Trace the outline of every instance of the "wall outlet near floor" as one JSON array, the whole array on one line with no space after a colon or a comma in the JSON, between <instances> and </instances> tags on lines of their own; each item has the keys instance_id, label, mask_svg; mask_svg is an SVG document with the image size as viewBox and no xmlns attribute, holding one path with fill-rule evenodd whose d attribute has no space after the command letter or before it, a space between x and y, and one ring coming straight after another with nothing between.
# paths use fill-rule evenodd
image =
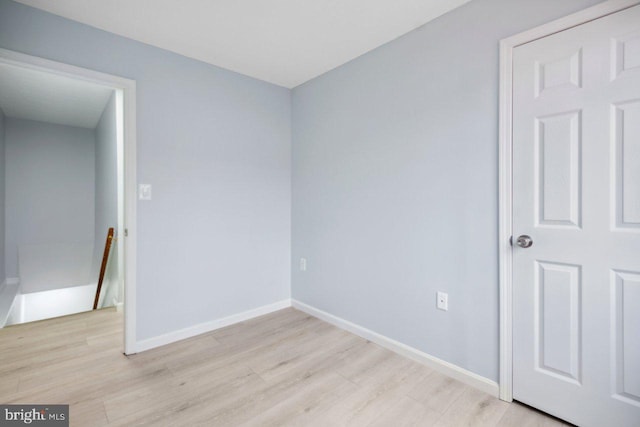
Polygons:
<instances>
[{"instance_id":1,"label":"wall outlet near floor","mask_svg":"<svg viewBox=\"0 0 640 427\"><path fill-rule=\"evenodd\" d=\"M448 294L443 292L437 292L437 308L441 310L447 311L448 309Z\"/></svg>"},{"instance_id":2,"label":"wall outlet near floor","mask_svg":"<svg viewBox=\"0 0 640 427\"><path fill-rule=\"evenodd\" d=\"M301 271L306 271L307 269L307 262L306 258L300 258L299 265L300 272Z\"/></svg>"}]
</instances>

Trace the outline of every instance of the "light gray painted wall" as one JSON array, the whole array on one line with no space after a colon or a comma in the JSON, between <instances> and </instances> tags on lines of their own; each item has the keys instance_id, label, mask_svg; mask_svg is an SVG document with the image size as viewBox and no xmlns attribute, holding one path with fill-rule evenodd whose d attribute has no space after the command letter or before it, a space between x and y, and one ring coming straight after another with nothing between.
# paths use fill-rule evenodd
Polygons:
<instances>
[{"instance_id":1,"label":"light gray painted wall","mask_svg":"<svg viewBox=\"0 0 640 427\"><path fill-rule=\"evenodd\" d=\"M117 138L115 92L109 100L95 129L96 152L95 159L95 241L91 275L97 283L104 250L106 236L109 228L113 227L117 231L118 220L117 167ZM114 241L111 250L103 284L104 293L103 306L110 306L114 297L118 297L118 269L117 265L118 251L116 241Z\"/></svg>"},{"instance_id":2,"label":"light gray painted wall","mask_svg":"<svg viewBox=\"0 0 640 427\"><path fill-rule=\"evenodd\" d=\"M498 377L498 116L499 40L599 2L594 0L475 0L384 46L293 90L293 253L292 297L496 381ZM449 292L449 312L437 311L435 305L437 290ZM296 266L300 257L308 258L308 272L300 272Z\"/></svg>"},{"instance_id":3,"label":"light gray painted wall","mask_svg":"<svg viewBox=\"0 0 640 427\"><path fill-rule=\"evenodd\" d=\"M91 248L94 240L95 181L95 142L93 130L20 119L5 118L6 168L6 233L5 244L7 277L19 277L18 264L18 250L27 245L49 245L87 243ZM81 285L86 283L69 283L65 285Z\"/></svg>"},{"instance_id":4,"label":"light gray painted wall","mask_svg":"<svg viewBox=\"0 0 640 427\"><path fill-rule=\"evenodd\" d=\"M153 201L138 203L137 339L145 339L282 300L290 296L291 111L290 90L269 84L77 23L7 0L0 0L0 47L137 80L137 166L139 182L153 184Z\"/></svg>"},{"instance_id":5,"label":"light gray painted wall","mask_svg":"<svg viewBox=\"0 0 640 427\"><path fill-rule=\"evenodd\" d=\"M0 287L6 279L5 264L5 185L5 119L4 112L0 109Z\"/></svg>"}]
</instances>

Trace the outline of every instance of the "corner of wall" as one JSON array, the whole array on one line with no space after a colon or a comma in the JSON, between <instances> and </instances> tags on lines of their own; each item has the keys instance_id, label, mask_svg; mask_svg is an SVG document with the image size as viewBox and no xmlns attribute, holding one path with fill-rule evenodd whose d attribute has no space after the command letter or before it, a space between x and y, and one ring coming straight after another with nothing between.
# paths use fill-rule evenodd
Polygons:
<instances>
[{"instance_id":1,"label":"corner of wall","mask_svg":"<svg viewBox=\"0 0 640 427\"><path fill-rule=\"evenodd\" d=\"M436 357L359 325L351 322L299 301L292 299L291 306L308 314L377 344L387 349L431 368L441 373L464 383L493 396L498 398L499 390L498 383L481 375L477 374L459 366Z\"/></svg>"}]
</instances>

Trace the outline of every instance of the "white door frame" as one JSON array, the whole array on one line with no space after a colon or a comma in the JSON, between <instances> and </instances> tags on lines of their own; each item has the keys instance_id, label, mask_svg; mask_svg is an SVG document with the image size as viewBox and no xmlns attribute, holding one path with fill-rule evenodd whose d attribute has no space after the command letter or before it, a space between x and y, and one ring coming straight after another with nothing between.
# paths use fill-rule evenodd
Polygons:
<instances>
[{"instance_id":1,"label":"white door frame","mask_svg":"<svg viewBox=\"0 0 640 427\"><path fill-rule=\"evenodd\" d=\"M512 266L513 258L511 242L512 232L512 179L513 175L512 154L512 81L513 50L518 46L620 11L639 4L640 0L609 0L584 10L510 37L500 41L500 84L499 107L499 266L500 310L500 345L499 398L506 401L513 401L513 364L512 353L513 347L512 326L513 312L512 289L513 283Z\"/></svg>"},{"instance_id":2,"label":"white door frame","mask_svg":"<svg viewBox=\"0 0 640 427\"><path fill-rule=\"evenodd\" d=\"M41 58L13 51L0 48L0 64L6 64L54 74L101 85L115 90L117 99L122 95L123 117L124 208L124 224L125 230L119 230L119 237L124 239L124 338L124 354L132 354L136 352L136 206L136 82L132 80Z\"/></svg>"}]
</instances>

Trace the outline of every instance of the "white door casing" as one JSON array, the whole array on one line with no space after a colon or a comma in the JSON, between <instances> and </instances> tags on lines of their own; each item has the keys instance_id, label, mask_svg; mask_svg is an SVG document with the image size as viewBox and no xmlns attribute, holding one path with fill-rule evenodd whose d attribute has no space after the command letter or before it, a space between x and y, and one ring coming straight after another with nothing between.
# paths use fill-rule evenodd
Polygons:
<instances>
[{"instance_id":1,"label":"white door casing","mask_svg":"<svg viewBox=\"0 0 640 427\"><path fill-rule=\"evenodd\" d=\"M122 122L118 131L119 146L122 150L122 170L118 172L122 180L122 190L118 202L124 209L119 209L119 222L123 224L126 231L122 236L122 230L118 230L124 263L123 275L124 291L124 354L133 354L137 352L136 323L136 296L137 256L136 209L137 205L136 166L136 82L129 79L25 54L0 48L0 63L63 76L85 81L111 88L116 91L118 114Z\"/></svg>"},{"instance_id":2,"label":"white door casing","mask_svg":"<svg viewBox=\"0 0 640 427\"><path fill-rule=\"evenodd\" d=\"M640 5L513 48L512 149L512 229L515 241L518 235L531 235L534 245L526 249L515 246L512 252L513 330L513 398L578 424L586 426L640 426Z\"/></svg>"}]
</instances>

